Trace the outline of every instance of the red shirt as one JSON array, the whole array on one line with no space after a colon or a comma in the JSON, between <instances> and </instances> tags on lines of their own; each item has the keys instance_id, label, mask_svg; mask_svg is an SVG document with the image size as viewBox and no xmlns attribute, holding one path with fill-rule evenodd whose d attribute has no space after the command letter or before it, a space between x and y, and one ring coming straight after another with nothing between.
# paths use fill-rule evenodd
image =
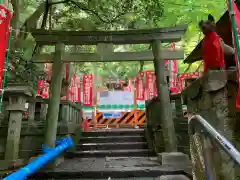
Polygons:
<instances>
[{"instance_id":1,"label":"red shirt","mask_svg":"<svg viewBox=\"0 0 240 180\"><path fill-rule=\"evenodd\" d=\"M205 36L205 37L202 44L203 55L204 65L204 72L206 72L209 70L207 69L225 68L224 57L224 53L220 43L221 39L217 34L216 32L211 32L206 35Z\"/></svg>"}]
</instances>

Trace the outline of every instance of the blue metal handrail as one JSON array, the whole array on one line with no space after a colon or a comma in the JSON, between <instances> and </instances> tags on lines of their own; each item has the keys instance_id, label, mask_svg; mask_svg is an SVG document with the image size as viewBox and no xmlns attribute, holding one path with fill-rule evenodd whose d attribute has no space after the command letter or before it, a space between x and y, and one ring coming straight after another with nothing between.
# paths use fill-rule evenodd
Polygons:
<instances>
[{"instance_id":1,"label":"blue metal handrail","mask_svg":"<svg viewBox=\"0 0 240 180\"><path fill-rule=\"evenodd\" d=\"M27 165L26 166L11 174L2 180L24 180L29 176L35 173L40 169L46 165L50 162L57 158L61 153L70 148L74 145L73 144L72 138L67 137L56 143L58 147L54 148L47 148L44 146L43 145L43 150L44 154L35 159Z\"/></svg>"},{"instance_id":2,"label":"blue metal handrail","mask_svg":"<svg viewBox=\"0 0 240 180\"><path fill-rule=\"evenodd\" d=\"M193 135L195 133L195 129L200 127L201 129L202 130L208 134L214 141L218 143L218 144L239 166L240 164L240 154L238 150L224 137L220 134L203 118L199 115L195 115L191 117L188 122L189 126L189 131L190 135Z\"/></svg>"}]
</instances>

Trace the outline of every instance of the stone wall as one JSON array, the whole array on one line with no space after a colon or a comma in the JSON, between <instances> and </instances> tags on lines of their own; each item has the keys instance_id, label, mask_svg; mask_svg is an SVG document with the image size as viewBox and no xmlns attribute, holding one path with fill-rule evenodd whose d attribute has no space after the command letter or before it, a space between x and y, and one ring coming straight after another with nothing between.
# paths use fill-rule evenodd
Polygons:
<instances>
[{"instance_id":1,"label":"stone wall","mask_svg":"<svg viewBox=\"0 0 240 180\"><path fill-rule=\"evenodd\" d=\"M213 71L206 74L201 78L200 78L195 81L183 91L183 99L187 105L189 114L199 114L211 124L219 133L223 135L229 140L237 147L240 148L239 138L240 132L238 126L240 118L239 114L236 108L236 98L237 90L236 71L221 72L223 71ZM220 165L222 163L221 171L219 175L219 179L238 179L234 177L234 170L233 162L226 156L224 152L220 151L218 147L212 154L218 154L215 160L219 163L217 160L221 159ZM197 154L194 155L197 156Z\"/></svg>"},{"instance_id":2,"label":"stone wall","mask_svg":"<svg viewBox=\"0 0 240 180\"><path fill-rule=\"evenodd\" d=\"M155 98L151 100L146 102L146 112L147 118L146 122L147 122L145 129L146 129L146 134L149 146L149 148L158 153L166 151L165 150L163 140L162 130L161 119L159 119L159 115L160 111L159 112L160 103L157 98ZM189 148L188 127L188 120L178 113L175 115L174 120L175 129L177 136L178 151L181 152L188 154L189 152ZM178 104L177 107L179 106Z\"/></svg>"},{"instance_id":3,"label":"stone wall","mask_svg":"<svg viewBox=\"0 0 240 180\"><path fill-rule=\"evenodd\" d=\"M21 135L20 146L19 159L28 159L33 156L35 156L39 153L41 153L41 148L44 141L45 123L46 119L40 119L40 113L39 104L44 105L43 101L38 99L35 103L36 105L35 111L36 109L35 117L34 121L29 122L27 119L22 122ZM66 101L62 101L60 105L59 119L58 128L58 132L57 136L60 138L68 134L74 134L76 127L80 127L81 119L80 113L81 109L81 105L79 105ZM8 111L4 111L4 112L1 118L0 131L0 160L4 160L4 156L8 127ZM4 102L5 106L7 103ZM45 115L41 117L46 117Z\"/></svg>"}]
</instances>

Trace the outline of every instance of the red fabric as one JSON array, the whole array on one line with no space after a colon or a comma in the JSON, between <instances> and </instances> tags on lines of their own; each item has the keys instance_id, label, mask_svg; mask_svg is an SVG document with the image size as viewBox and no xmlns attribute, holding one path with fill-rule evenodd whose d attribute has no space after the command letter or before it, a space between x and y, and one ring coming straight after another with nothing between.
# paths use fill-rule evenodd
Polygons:
<instances>
[{"instance_id":1,"label":"red fabric","mask_svg":"<svg viewBox=\"0 0 240 180\"><path fill-rule=\"evenodd\" d=\"M156 92L156 88L155 84L156 86L155 80L155 76L153 72L151 71L146 71L146 85L147 95L146 99L149 100L147 99L151 99L155 96Z\"/></svg>"},{"instance_id":2,"label":"red fabric","mask_svg":"<svg viewBox=\"0 0 240 180\"><path fill-rule=\"evenodd\" d=\"M0 5L0 31L1 29L0 38L0 71L0 88L2 88L3 72L5 59L7 44L8 44L9 30L10 23L11 17L11 13L4 5Z\"/></svg>"},{"instance_id":3,"label":"red fabric","mask_svg":"<svg viewBox=\"0 0 240 180\"><path fill-rule=\"evenodd\" d=\"M83 75L83 105L86 106L92 106L93 100L93 75L91 74L87 74L89 75Z\"/></svg>"},{"instance_id":4,"label":"red fabric","mask_svg":"<svg viewBox=\"0 0 240 180\"><path fill-rule=\"evenodd\" d=\"M205 72L209 71L207 70L213 68L225 68L224 59L224 53L220 43L221 38L218 36L216 32L211 32L206 35L203 41L202 47L203 51L204 69L204 73Z\"/></svg>"},{"instance_id":5,"label":"red fabric","mask_svg":"<svg viewBox=\"0 0 240 180\"><path fill-rule=\"evenodd\" d=\"M38 80L37 85L37 96L41 96L41 91L43 90L44 86L44 80Z\"/></svg>"},{"instance_id":6,"label":"red fabric","mask_svg":"<svg viewBox=\"0 0 240 180\"><path fill-rule=\"evenodd\" d=\"M140 72L136 78L136 100L144 100L144 72L141 72L141 74Z\"/></svg>"}]
</instances>

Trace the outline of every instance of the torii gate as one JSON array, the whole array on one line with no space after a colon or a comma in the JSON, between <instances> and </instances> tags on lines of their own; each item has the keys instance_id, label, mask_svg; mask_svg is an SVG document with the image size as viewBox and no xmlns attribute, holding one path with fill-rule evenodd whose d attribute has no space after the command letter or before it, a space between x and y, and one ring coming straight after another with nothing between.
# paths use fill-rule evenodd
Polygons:
<instances>
[{"instance_id":1,"label":"torii gate","mask_svg":"<svg viewBox=\"0 0 240 180\"><path fill-rule=\"evenodd\" d=\"M55 53L51 54L41 54L33 57L33 62L40 63L53 62L52 71L53 74L50 89L49 106L47 116L47 122L45 145L49 147L54 147L56 138L58 117L62 79L62 73L58 73L63 70L64 62L105 62L128 61L154 61L155 72L156 76L157 92L161 104L159 118L162 122L164 142L165 143L166 151L177 151L176 138L173 121L168 87L165 72L164 59L172 60L183 59L183 50L179 50L173 51L165 49L161 49L161 43L176 41L180 41L182 36L186 31L187 25L170 28L160 28L148 30L135 30L113 31L67 31L53 30L49 31L40 29L32 29L31 32L36 41L37 44L42 45L55 45ZM152 51L138 52L112 52L112 44L152 44ZM64 53L65 49L65 45L97 45L97 53L78 53L68 54Z\"/></svg>"}]
</instances>

